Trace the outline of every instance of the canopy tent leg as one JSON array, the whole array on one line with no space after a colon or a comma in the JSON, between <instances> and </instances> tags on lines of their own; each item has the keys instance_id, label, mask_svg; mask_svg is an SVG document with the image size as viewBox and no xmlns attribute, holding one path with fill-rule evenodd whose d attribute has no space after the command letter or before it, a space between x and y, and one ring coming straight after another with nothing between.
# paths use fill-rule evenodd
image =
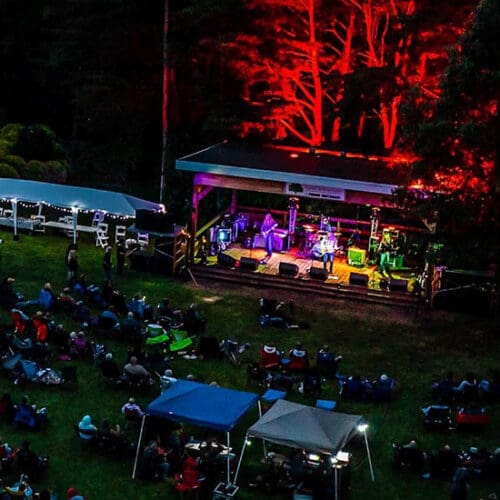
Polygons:
<instances>
[{"instance_id":1,"label":"canopy tent leg","mask_svg":"<svg viewBox=\"0 0 500 500\"><path fill-rule=\"evenodd\" d=\"M228 432L226 433L227 439L227 484L229 484L231 483L230 478L230 452L229 454L230 446L230 433Z\"/></svg>"},{"instance_id":2,"label":"canopy tent leg","mask_svg":"<svg viewBox=\"0 0 500 500\"><path fill-rule=\"evenodd\" d=\"M261 402L262 401L258 400L258 407L259 415L259 419L262 418L263 413L262 412L262 407ZM268 457L267 456L267 451L266 444L265 440L262 440L263 449L264 453L264 458Z\"/></svg>"},{"instance_id":3,"label":"canopy tent leg","mask_svg":"<svg viewBox=\"0 0 500 500\"><path fill-rule=\"evenodd\" d=\"M14 232L13 239L17 241L19 238L17 231L17 203L18 203L16 198L13 198L11 201L13 220L13 230Z\"/></svg>"},{"instance_id":4,"label":"canopy tent leg","mask_svg":"<svg viewBox=\"0 0 500 500\"><path fill-rule=\"evenodd\" d=\"M73 218L72 216L73 224L73 242L76 247L77 241L77 229L78 211L78 207L72 207L72 212Z\"/></svg>"},{"instance_id":5,"label":"canopy tent leg","mask_svg":"<svg viewBox=\"0 0 500 500\"><path fill-rule=\"evenodd\" d=\"M248 438L248 434L246 434L244 440L244 441L240 455L235 473L234 480L234 484L236 485L239 474L239 472L243 457L246 447Z\"/></svg>"},{"instance_id":6,"label":"canopy tent leg","mask_svg":"<svg viewBox=\"0 0 500 500\"><path fill-rule=\"evenodd\" d=\"M363 432L365 440L365 444L367 452L367 455L369 463L371 478L374 483L375 480L374 471L372 462L371 457L369 445L367 435L366 428Z\"/></svg>"},{"instance_id":7,"label":"canopy tent leg","mask_svg":"<svg viewBox=\"0 0 500 500\"><path fill-rule=\"evenodd\" d=\"M137 467L140 448L143 436L143 434L145 423L146 415L144 415L142 419L139 437L137 445L134 463L132 475L132 479L135 479Z\"/></svg>"}]
</instances>

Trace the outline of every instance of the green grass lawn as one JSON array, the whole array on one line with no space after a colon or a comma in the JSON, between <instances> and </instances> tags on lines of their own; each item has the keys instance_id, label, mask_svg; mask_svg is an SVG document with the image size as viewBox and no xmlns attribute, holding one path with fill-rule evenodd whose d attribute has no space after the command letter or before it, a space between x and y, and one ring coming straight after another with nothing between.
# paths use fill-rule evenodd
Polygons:
<instances>
[{"instance_id":1,"label":"green grass lawn","mask_svg":"<svg viewBox=\"0 0 500 500\"><path fill-rule=\"evenodd\" d=\"M343 356L341 372L349 374L358 373L374 378L384 372L397 379L396 399L389 405L380 405L339 401L337 383L328 382L324 388L324 398L338 401L338 411L363 415L369 423L369 435L376 480L372 484L364 449L354 442L351 499L440 499L449 497L450 483L433 479L424 481L410 473L396 471L392 466L391 442L417 439L423 448L435 448L447 442L458 449L480 446L494 449L500 445L500 405L491 405L492 422L483 434L474 435L457 432L427 434L422 428L418 410L429 402L430 384L451 368L458 378L471 369L480 376L489 376L492 369L497 368L500 343L493 322L457 314L425 313L416 320L412 314L396 309L376 307L353 302L319 300L312 296L291 297L281 293L279 299L294 298L298 317L311 323L309 330L262 329L257 321L259 290L228 288L221 285L195 287L192 282L180 283L167 277L127 270L124 276L115 279L114 284L128 296L140 291L154 304L167 295L173 305L184 308L196 301L207 322L207 333L220 339L231 336L252 346L244 355L244 361L256 361L261 344L271 338L283 349L289 349L300 339L312 352L325 342ZM50 456L50 465L43 483L63 495L68 486L75 486L90 499L124 499L177 498L171 483L155 484L131 480L133 457L114 457L89 450L75 436L73 426L88 412L97 424L105 418L124 425L120 412L121 405L132 395L144 406L160 393L158 387L131 390L101 383L95 366L78 361L78 389L32 385L21 388L15 386L4 377L0 378L0 391L9 391L15 401L27 393L32 401L49 408L49 424L36 431L22 430L1 422L0 433L10 444L17 445L29 438L35 451ZM34 299L44 282L50 281L58 293L66 281L65 254L69 239L56 235L21 235L20 241L13 241L11 233L0 231L4 243L1 249L0 274L14 276L17 290ZM181 378L192 372L201 382L216 380L220 385L238 389L246 389L246 363L236 368L226 360L219 362L177 358L174 362L174 374ZM291 493L264 493L247 487L248 481L265 471L261 464L262 446L254 441L243 462L240 498L291 498ZM103 251L83 236L78 249L81 266L89 281L100 285L103 280L102 259ZM239 450L246 428L258 420L257 410L244 417L232 434L233 445ZM499 487L491 482L475 480L470 483L470 499L480 499ZM115 353L120 362L125 356L127 346L125 342L97 339ZM288 399L307 404L314 404L314 400L295 392ZM6 311L0 311L0 320L3 325L11 325ZM64 317L57 317L68 328L76 327ZM190 434L204 435L205 430L189 429ZM63 363L53 359L49 364L58 369ZM137 433L129 429L129 437L136 441ZM247 390L258 391L256 385Z\"/></svg>"}]
</instances>

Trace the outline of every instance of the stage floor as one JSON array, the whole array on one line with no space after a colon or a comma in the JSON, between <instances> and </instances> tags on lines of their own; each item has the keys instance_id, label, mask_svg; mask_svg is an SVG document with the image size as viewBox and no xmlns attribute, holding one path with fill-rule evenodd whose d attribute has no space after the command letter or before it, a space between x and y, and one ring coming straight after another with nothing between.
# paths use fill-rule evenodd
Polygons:
<instances>
[{"instance_id":1,"label":"stage floor","mask_svg":"<svg viewBox=\"0 0 500 500\"><path fill-rule=\"evenodd\" d=\"M333 272L328 277L326 283L334 285L349 285L349 280L351 273L366 275L368 280L368 288L380 290L382 281L382 288L384 285L384 277L376 270L378 266L366 264L362 266L357 266L349 265L347 261L347 256L345 252L339 252L335 258ZM291 248L290 250L281 252L274 252L267 264L259 264L256 273L271 275L278 275L280 262L296 264L299 270L297 278L304 279L309 279L309 268L314 267L319 269L323 269L323 263L318 260L312 259L306 255L299 253L298 248ZM238 243L231 243L223 253L227 254L238 261L242 257L255 259L259 261L265 258L266 253L264 248L249 249ZM415 275L414 270L407 268L390 271L390 277L385 277L385 286L390 278L408 280L409 286L411 286L411 282ZM217 256L209 256L207 265L217 265ZM196 264L200 259L195 259Z\"/></svg>"}]
</instances>

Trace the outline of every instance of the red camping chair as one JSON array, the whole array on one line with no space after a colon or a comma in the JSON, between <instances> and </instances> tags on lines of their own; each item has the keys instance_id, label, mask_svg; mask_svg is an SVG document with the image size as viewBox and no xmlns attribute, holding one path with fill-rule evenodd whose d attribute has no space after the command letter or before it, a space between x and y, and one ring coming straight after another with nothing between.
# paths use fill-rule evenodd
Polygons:
<instances>
[{"instance_id":1,"label":"red camping chair","mask_svg":"<svg viewBox=\"0 0 500 500\"><path fill-rule=\"evenodd\" d=\"M201 480L199 472L195 469L190 467L184 467L182 474L176 474L175 477L176 482L175 489L183 495L186 492L191 493L196 492L196 498L198 498L198 491L201 486Z\"/></svg>"},{"instance_id":2,"label":"red camping chair","mask_svg":"<svg viewBox=\"0 0 500 500\"><path fill-rule=\"evenodd\" d=\"M260 361L259 365L261 369L269 370L270 369L274 369L279 367L281 358L280 354L274 346L264 345L260 352Z\"/></svg>"}]
</instances>

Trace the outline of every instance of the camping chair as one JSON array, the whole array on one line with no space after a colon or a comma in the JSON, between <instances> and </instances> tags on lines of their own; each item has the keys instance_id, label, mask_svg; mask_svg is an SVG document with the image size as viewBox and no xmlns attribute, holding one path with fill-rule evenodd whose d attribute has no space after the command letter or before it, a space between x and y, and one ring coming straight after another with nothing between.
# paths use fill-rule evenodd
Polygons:
<instances>
[{"instance_id":1,"label":"camping chair","mask_svg":"<svg viewBox=\"0 0 500 500\"><path fill-rule=\"evenodd\" d=\"M17 408L14 418L14 424L20 424L29 428L33 429L37 427L39 422L36 416L35 411L30 405L26 404L19 404Z\"/></svg>"},{"instance_id":2,"label":"camping chair","mask_svg":"<svg viewBox=\"0 0 500 500\"><path fill-rule=\"evenodd\" d=\"M447 405L432 405L426 408L422 408L422 412L424 417L423 420L424 427L427 429L447 429L449 430L453 428L453 425L451 413L451 408Z\"/></svg>"},{"instance_id":3,"label":"camping chair","mask_svg":"<svg viewBox=\"0 0 500 500\"><path fill-rule=\"evenodd\" d=\"M127 227L123 225L117 225L115 228L115 244L119 242L120 241L125 241L126 237Z\"/></svg>"},{"instance_id":4,"label":"camping chair","mask_svg":"<svg viewBox=\"0 0 500 500\"><path fill-rule=\"evenodd\" d=\"M185 492L192 493L196 493L196 498L198 498L198 490L200 489L202 482L199 472L195 469L188 468L183 470L182 474L177 474L174 476L176 481L175 489L183 495Z\"/></svg>"},{"instance_id":5,"label":"camping chair","mask_svg":"<svg viewBox=\"0 0 500 500\"><path fill-rule=\"evenodd\" d=\"M30 218L32 218L32 220L36 220L40 221L40 225L35 226L34 229L35 232L45 233L45 225L46 219L44 215L34 215Z\"/></svg>"}]
</instances>

